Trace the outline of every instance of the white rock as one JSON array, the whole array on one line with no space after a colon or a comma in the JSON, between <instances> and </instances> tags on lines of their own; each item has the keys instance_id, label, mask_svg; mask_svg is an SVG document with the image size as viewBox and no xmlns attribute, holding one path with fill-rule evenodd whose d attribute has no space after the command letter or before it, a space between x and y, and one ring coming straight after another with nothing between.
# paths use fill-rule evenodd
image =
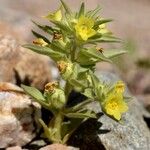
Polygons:
<instances>
[{"instance_id":1,"label":"white rock","mask_svg":"<svg viewBox=\"0 0 150 150\"><path fill-rule=\"evenodd\" d=\"M35 126L37 118L41 116L40 110L40 106L36 103L36 107L29 97L23 93L22 89L12 84L8 83L1 82L0 85L0 148L5 148L9 146L15 146L17 145L22 146L26 144L32 140L35 136L36 132L35 131L36 127Z\"/></svg>"}]
</instances>

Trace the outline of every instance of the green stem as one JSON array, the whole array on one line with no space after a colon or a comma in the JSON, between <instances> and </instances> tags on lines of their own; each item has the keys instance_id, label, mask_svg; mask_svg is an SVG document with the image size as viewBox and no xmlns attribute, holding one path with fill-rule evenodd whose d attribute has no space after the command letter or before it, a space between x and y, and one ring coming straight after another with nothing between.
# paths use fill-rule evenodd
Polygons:
<instances>
[{"instance_id":1,"label":"green stem","mask_svg":"<svg viewBox=\"0 0 150 150\"><path fill-rule=\"evenodd\" d=\"M68 99L70 93L72 90L72 88L68 81L66 81L65 90L66 100L66 104Z\"/></svg>"},{"instance_id":2,"label":"green stem","mask_svg":"<svg viewBox=\"0 0 150 150\"><path fill-rule=\"evenodd\" d=\"M56 129L56 134L55 132L54 136L57 141L54 142L56 143L61 143L62 139L61 133L61 129L64 116L61 112L61 109L55 116L54 125L54 129Z\"/></svg>"},{"instance_id":3,"label":"green stem","mask_svg":"<svg viewBox=\"0 0 150 150\"><path fill-rule=\"evenodd\" d=\"M76 39L75 41L74 39L73 44L71 51L71 59L73 63L75 61L76 53L76 47L77 49L76 43Z\"/></svg>"}]
</instances>

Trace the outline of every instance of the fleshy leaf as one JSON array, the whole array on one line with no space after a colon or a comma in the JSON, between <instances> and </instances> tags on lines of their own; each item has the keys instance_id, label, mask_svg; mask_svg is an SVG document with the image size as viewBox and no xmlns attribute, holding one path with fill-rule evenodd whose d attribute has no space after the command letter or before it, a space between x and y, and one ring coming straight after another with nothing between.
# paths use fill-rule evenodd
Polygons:
<instances>
[{"instance_id":1,"label":"fleshy leaf","mask_svg":"<svg viewBox=\"0 0 150 150\"><path fill-rule=\"evenodd\" d=\"M25 91L26 92L31 96L36 99L40 100L45 101L45 99L42 94L39 90L33 87L30 87L25 85L21 85L21 86Z\"/></svg>"},{"instance_id":2,"label":"fleshy leaf","mask_svg":"<svg viewBox=\"0 0 150 150\"><path fill-rule=\"evenodd\" d=\"M38 38L42 38L43 40L49 44L50 44L50 42L47 38L40 34L32 30L33 35Z\"/></svg>"},{"instance_id":3,"label":"fleshy leaf","mask_svg":"<svg viewBox=\"0 0 150 150\"><path fill-rule=\"evenodd\" d=\"M93 39L89 39L89 43L97 43L97 42L101 43L105 43L105 42L109 43L113 42L111 43L121 42L121 39L111 36L102 36L101 38L95 39L97 38Z\"/></svg>"},{"instance_id":4,"label":"fleshy leaf","mask_svg":"<svg viewBox=\"0 0 150 150\"><path fill-rule=\"evenodd\" d=\"M41 24L34 22L36 21L32 21L35 25L45 32L51 35L53 35L53 34L55 30L55 29L52 28L52 27L45 25L39 25Z\"/></svg>"},{"instance_id":5,"label":"fleshy leaf","mask_svg":"<svg viewBox=\"0 0 150 150\"><path fill-rule=\"evenodd\" d=\"M71 11L71 10L66 4L63 0L60 0L67 14L68 13L70 16L72 12Z\"/></svg>"},{"instance_id":6,"label":"fleshy leaf","mask_svg":"<svg viewBox=\"0 0 150 150\"><path fill-rule=\"evenodd\" d=\"M82 65L91 65L97 63L95 62L104 61L110 62L111 61L100 52L97 50L95 49L97 48L92 48L90 49L83 49L78 53L77 62L78 62Z\"/></svg>"},{"instance_id":7,"label":"fleshy leaf","mask_svg":"<svg viewBox=\"0 0 150 150\"><path fill-rule=\"evenodd\" d=\"M100 26L99 25L113 21L112 19L102 19L97 21L96 20L94 27L94 29L96 29Z\"/></svg>"},{"instance_id":8,"label":"fleshy leaf","mask_svg":"<svg viewBox=\"0 0 150 150\"><path fill-rule=\"evenodd\" d=\"M25 86L27 85L21 85L21 86L27 94L31 96L34 100L41 104L44 108L49 109L50 109L49 105L44 101L46 101L41 92L37 89L33 87Z\"/></svg>"},{"instance_id":9,"label":"fleshy leaf","mask_svg":"<svg viewBox=\"0 0 150 150\"><path fill-rule=\"evenodd\" d=\"M86 15L90 17L94 17L98 14L101 9L102 8L98 5L95 9L87 12Z\"/></svg>"},{"instance_id":10,"label":"fleshy leaf","mask_svg":"<svg viewBox=\"0 0 150 150\"><path fill-rule=\"evenodd\" d=\"M96 118L96 114L95 113L88 110L88 111L81 113L83 112L69 113L65 114L66 117L71 118Z\"/></svg>"},{"instance_id":11,"label":"fleshy leaf","mask_svg":"<svg viewBox=\"0 0 150 150\"><path fill-rule=\"evenodd\" d=\"M111 50L106 50L103 52L104 56L106 56L108 58L112 58L126 53L126 51L125 50L121 50L115 49L117 50L113 49Z\"/></svg>"},{"instance_id":12,"label":"fleshy leaf","mask_svg":"<svg viewBox=\"0 0 150 150\"><path fill-rule=\"evenodd\" d=\"M71 32L73 31L71 29L66 23L62 22L54 21L50 21L57 26L57 27L66 32L72 33Z\"/></svg>"},{"instance_id":13,"label":"fleshy leaf","mask_svg":"<svg viewBox=\"0 0 150 150\"><path fill-rule=\"evenodd\" d=\"M47 126L42 119L39 119L39 121L44 130L44 131L46 138L47 138L51 141L53 140L50 138L51 136L51 131Z\"/></svg>"},{"instance_id":14,"label":"fleshy leaf","mask_svg":"<svg viewBox=\"0 0 150 150\"><path fill-rule=\"evenodd\" d=\"M94 98L93 95L93 90L90 88L86 88L83 93L83 95L84 95L89 98L93 99Z\"/></svg>"},{"instance_id":15,"label":"fleshy leaf","mask_svg":"<svg viewBox=\"0 0 150 150\"><path fill-rule=\"evenodd\" d=\"M59 60L65 56L64 53L59 52L55 51L54 51L48 47L44 47L31 44L27 44L22 46L25 48L27 48L31 50L40 54L49 56L50 57L56 61Z\"/></svg>"},{"instance_id":16,"label":"fleshy leaf","mask_svg":"<svg viewBox=\"0 0 150 150\"><path fill-rule=\"evenodd\" d=\"M68 109L65 109L64 113L75 112L82 110L85 106L92 102L94 100L87 99L89 100L86 100L82 102L81 102L75 106L67 108Z\"/></svg>"},{"instance_id":17,"label":"fleshy leaf","mask_svg":"<svg viewBox=\"0 0 150 150\"><path fill-rule=\"evenodd\" d=\"M79 11L78 18L83 15L84 15L85 7L85 5L83 1L82 3Z\"/></svg>"}]
</instances>

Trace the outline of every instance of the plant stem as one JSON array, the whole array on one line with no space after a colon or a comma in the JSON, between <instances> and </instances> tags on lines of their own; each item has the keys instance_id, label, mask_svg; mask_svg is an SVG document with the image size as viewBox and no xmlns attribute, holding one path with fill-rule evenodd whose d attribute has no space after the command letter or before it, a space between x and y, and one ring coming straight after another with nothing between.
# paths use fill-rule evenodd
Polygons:
<instances>
[{"instance_id":1,"label":"plant stem","mask_svg":"<svg viewBox=\"0 0 150 150\"><path fill-rule=\"evenodd\" d=\"M71 51L71 59L73 63L75 61L76 49L77 48L76 45L76 40L74 40L72 44L73 44Z\"/></svg>"},{"instance_id":2,"label":"plant stem","mask_svg":"<svg viewBox=\"0 0 150 150\"><path fill-rule=\"evenodd\" d=\"M54 129L56 129L55 138L56 139L58 140L54 143L61 143L62 139L61 133L61 129L64 116L61 112L61 109L55 116L54 125Z\"/></svg>"}]
</instances>

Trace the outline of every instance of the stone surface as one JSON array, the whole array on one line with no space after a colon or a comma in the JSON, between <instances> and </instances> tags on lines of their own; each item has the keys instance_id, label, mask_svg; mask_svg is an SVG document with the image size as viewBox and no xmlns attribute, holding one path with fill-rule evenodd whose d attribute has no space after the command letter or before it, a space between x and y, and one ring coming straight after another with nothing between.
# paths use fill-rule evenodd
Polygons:
<instances>
[{"instance_id":1,"label":"stone surface","mask_svg":"<svg viewBox=\"0 0 150 150\"><path fill-rule=\"evenodd\" d=\"M13 147L9 147L5 150L21 150L23 149L19 146L15 146Z\"/></svg>"},{"instance_id":2,"label":"stone surface","mask_svg":"<svg viewBox=\"0 0 150 150\"><path fill-rule=\"evenodd\" d=\"M43 89L45 83L51 80L51 69L50 67L51 65L48 57L37 54L27 49L22 48L19 44L15 38L9 35L0 35L0 67L1 65L0 74L0 81L15 83L19 84L22 82L28 82L25 84L30 84L33 86L35 86L40 89Z\"/></svg>"},{"instance_id":3,"label":"stone surface","mask_svg":"<svg viewBox=\"0 0 150 150\"><path fill-rule=\"evenodd\" d=\"M139 149L142 150L146 150L150 149L150 131L144 121L143 116L143 108L142 106L134 96L133 98L129 103L129 110L123 117L123 122L120 124L118 123L106 116L103 116L98 120L103 124L101 128L102 130L106 129L110 130L110 132L106 134L99 134L100 139L106 149L117 150L121 149L122 150L135 150ZM118 80L118 77L114 76L116 75L106 73L102 73L101 77L108 82L113 82ZM130 95L130 94L127 90L125 94ZM96 111L96 107L94 104L93 107Z\"/></svg>"},{"instance_id":4,"label":"stone surface","mask_svg":"<svg viewBox=\"0 0 150 150\"><path fill-rule=\"evenodd\" d=\"M118 123L113 120L105 115L99 116L101 116L98 121L93 119L91 119L83 124L76 132L74 136L70 141L69 143L81 148L83 150L100 150L98 149L105 150L149 150L150 148L150 131L147 126L146 123L143 118L143 110L144 108L142 106L134 96L133 98L129 103L129 111L123 115L123 119L122 123ZM98 76L99 76L101 80L105 81L107 83L113 83L119 79L116 75L108 73L109 72L98 72ZM97 112L98 113L102 112L101 111L99 104L95 102L95 103L89 105L89 108ZM127 89L126 91L126 95L130 95L129 91Z\"/></svg>"},{"instance_id":5,"label":"stone surface","mask_svg":"<svg viewBox=\"0 0 150 150\"><path fill-rule=\"evenodd\" d=\"M0 148L4 148L10 146L14 146L19 145L21 146L26 144L32 140L34 138L37 131L37 120L41 115L40 108L39 104L36 103L31 101L31 100L28 96L23 93L22 89L12 84L3 82L0 82Z\"/></svg>"},{"instance_id":6,"label":"stone surface","mask_svg":"<svg viewBox=\"0 0 150 150\"><path fill-rule=\"evenodd\" d=\"M51 144L53 145L49 145L42 148L39 150L79 150L79 149L74 147L62 145L63 144Z\"/></svg>"}]
</instances>

